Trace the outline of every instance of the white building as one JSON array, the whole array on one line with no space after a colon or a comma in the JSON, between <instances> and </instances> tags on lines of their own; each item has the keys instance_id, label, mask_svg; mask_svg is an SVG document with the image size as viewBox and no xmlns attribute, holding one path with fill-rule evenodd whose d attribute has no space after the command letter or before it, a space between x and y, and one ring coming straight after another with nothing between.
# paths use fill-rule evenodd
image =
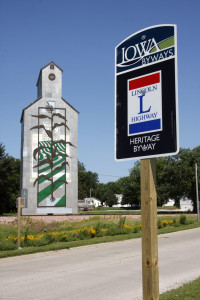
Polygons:
<instances>
[{"instance_id":1,"label":"white building","mask_svg":"<svg viewBox=\"0 0 200 300\"><path fill-rule=\"evenodd\" d=\"M25 204L22 210L22 215L53 214L66 214L77 213L78 189L78 111L70 104L62 98L62 69L52 61L40 70L37 82L37 99L23 109L21 119L21 178L20 182L21 188L21 197L25 199Z\"/></svg>"},{"instance_id":2,"label":"white building","mask_svg":"<svg viewBox=\"0 0 200 300\"><path fill-rule=\"evenodd\" d=\"M123 195L121 194L115 194L115 195L117 199L117 204L112 206L115 207L131 207L131 205L129 204L122 205L122 203Z\"/></svg>"},{"instance_id":3,"label":"white building","mask_svg":"<svg viewBox=\"0 0 200 300\"><path fill-rule=\"evenodd\" d=\"M94 207L98 207L101 206L101 201L100 200L93 197L89 198L84 198L85 203L89 205L94 205Z\"/></svg>"},{"instance_id":4,"label":"white building","mask_svg":"<svg viewBox=\"0 0 200 300\"><path fill-rule=\"evenodd\" d=\"M194 207L193 206L193 201L187 198L188 197L184 197L180 199L180 207L179 211L193 211ZM162 206L166 208L169 207L174 206L175 202L175 200L171 199L169 199L167 203Z\"/></svg>"},{"instance_id":5,"label":"white building","mask_svg":"<svg viewBox=\"0 0 200 300\"><path fill-rule=\"evenodd\" d=\"M180 210L183 211L188 211L190 210L192 212L194 208L193 205L193 201L187 198L188 197L183 197L180 201Z\"/></svg>"},{"instance_id":6,"label":"white building","mask_svg":"<svg viewBox=\"0 0 200 300\"><path fill-rule=\"evenodd\" d=\"M78 210L87 210L89 209L94 210L96 208L101 206L101 201L93 197L89 198L84 198L84 200L78 200Z\"/></svg>"}]
</instances>

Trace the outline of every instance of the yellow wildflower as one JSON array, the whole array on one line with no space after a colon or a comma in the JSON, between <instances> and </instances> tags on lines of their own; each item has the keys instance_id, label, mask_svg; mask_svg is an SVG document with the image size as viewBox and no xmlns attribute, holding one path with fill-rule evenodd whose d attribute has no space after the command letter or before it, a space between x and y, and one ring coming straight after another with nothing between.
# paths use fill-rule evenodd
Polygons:
<instances>
[{"instance_id":1,"label":"yellow wildflower","mask_svg":"<svg viewBox=\"0 0 200 300\"><path fill-rule=\"evenodd\" d=\"M133 229L135 227L133 226L124 224L123 228L129 229Z\"/></svg>"},{"instance_id":2,"label":"yellow wildflower","mask_svg":"<svg viewBox=\"0 0 200 300\"><path fill-rule=\"evenodd\" d=\"M34 240L34 236L32 235L27 235L27 239L32 240Z\"/></svg>"}]
</instances>

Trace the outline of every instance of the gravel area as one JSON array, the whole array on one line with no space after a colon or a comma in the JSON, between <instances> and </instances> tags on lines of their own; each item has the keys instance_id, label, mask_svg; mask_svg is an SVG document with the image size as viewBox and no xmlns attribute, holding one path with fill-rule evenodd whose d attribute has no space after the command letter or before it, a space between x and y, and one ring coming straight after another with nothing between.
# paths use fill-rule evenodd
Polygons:
<instances>
[{"instance_id":1,"label":"gravel area","mask_svg":"<svg viewBox=\"0 0 200 300\"><path fill-rule=\"evenodd\" d=\"M46 223L56 222L71 221L69 222L81 221L85 219L89 219L99 215L53 215L49 216L46 215L42 216L23 216L22 219L25 218L30 218L33 220L41 220L45 222ZM8 224L17 221L17 216L0 216L0 224ZM113 218L113 219L121 217L118 215L102 215L101 217L104 219L109 219ZM139 219L142 217L139 215L124 215L122 216L126 216L127 219Z\"/></svg>"}]
</instances>

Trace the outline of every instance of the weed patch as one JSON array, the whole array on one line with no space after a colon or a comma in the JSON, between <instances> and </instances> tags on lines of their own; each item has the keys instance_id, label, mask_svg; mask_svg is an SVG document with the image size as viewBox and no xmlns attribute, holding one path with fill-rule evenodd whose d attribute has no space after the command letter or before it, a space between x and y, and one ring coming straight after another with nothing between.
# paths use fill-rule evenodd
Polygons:
<instances>
[{"instance_id":1,"label":"weed patch","mask_svg":"<svg viewBox=\"0 0 200 300\"><path fill-rule=\"evenodd\" d=\"M22 222L22 228L20 242L20 246L25 249L39 248L43 249L44 247L51 248L56 245L59 247L64 248L71 243L78 243L82 244L87 243L96 243L100 242L104 239L107 241L126 239L133 238L141 236L141 224L137 221L121 217L107 219L101 218L98 216L91 219L77 222L66 222L47 224L42 221L43 220L35 222L30 218L24 218ZM169 217L161 218L158 219L158 233L163 233L192 228L200 226L200 223L194 217L181 215L181 217L173 217L173 220ZM16 224L11 225L0 225L0 252L10 252L17 250L17 231Z\"/></svg>"}]
</instances>

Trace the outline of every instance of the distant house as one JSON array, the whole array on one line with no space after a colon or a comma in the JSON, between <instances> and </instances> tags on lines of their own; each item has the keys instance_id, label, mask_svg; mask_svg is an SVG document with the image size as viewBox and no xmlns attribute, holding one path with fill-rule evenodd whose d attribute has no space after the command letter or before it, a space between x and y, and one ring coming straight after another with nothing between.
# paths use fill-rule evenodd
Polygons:
<instances>
[{"instance_id":1,"label":"distant house","mask_svg":"<svg viewBox=\"0 0 200 300\"><path fill-rule=\"evenodd\" d=\"M92 197L90 198L85 198L82 200L78 200L78 210L82 210L95 209L93 208L97 207L101 206L101 201L98 199Z\"/></svg>"},{"instance_id":2,"label":"distant house","mask_svg":"<svg viewBox=\"0 0 200 300\"><path fill-rule=\"evenodd\" d=\"M93 197L89 198L84 198L85 202L91 205L95 205L93 206L97 207L101 206L101 201L100 200Z\"/></svg>"},{"instance_id":3,"label":"distant house","mask_svg":"<svg viewBox=\"0 0 200 300\"><path fill-rule=\"evenodd\" d=\"M183 197L180 201L180 210L183 211L193 211L194 207L193 205L193 201L187 198L188 197Z\"/></svg>"},{"instance_id":4,"label":"distant house","mask_svg":"<svg viewBox=\"0 0 200 300\"><path fill-rule=\"evenodd\" d=\"M168 202L165 204L163 204L163 207L170 207L174 206L175 202L176 201L172 199L168 199Z\"/></svg>"},{"instance_id":5,"label":"distant house","mask_svg":"<svg viewBox=\"0 0 200 300\"><path fill-rule=\"evenodd\" d=\"M112 206L114 207L130 207L130 204L128 204L122 205L122 203L123 195L121 194L115 194L116 198L117 198L117 202L119 202L115 205Z\"/></svg>"},{"instance_id":6,"label":"distant house","mask_svg":"<svg viewBox=\"0 0 200 300\"><path fill-rule=\"evenodd\" d=\"M184 197L180 199L180 209L178 210L183 211L193 211L194 207L193 206L193 201L187 198L188 197ZM175 200L171 199L169 199L167 203L162 206L166 208L169 207L174 206L175 202Z\"/></svg>"}]
</instances>

